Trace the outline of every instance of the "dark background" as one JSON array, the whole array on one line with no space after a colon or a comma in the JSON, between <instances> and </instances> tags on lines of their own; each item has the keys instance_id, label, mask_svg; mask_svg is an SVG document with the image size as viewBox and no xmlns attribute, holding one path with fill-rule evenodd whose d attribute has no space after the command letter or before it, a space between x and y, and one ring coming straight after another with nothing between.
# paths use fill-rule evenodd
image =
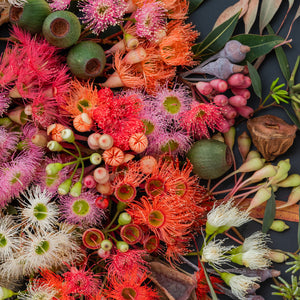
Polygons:
<instances>
[{"instance_id":1,"label":"dark background","mask_svg":"<svg viewBox=\"0 0 300 300\"><path fill-rule=\"evenodd\" d=\"M203 40L209 33L218 17L227 7L236 3L236 0L205 0L198 10L191 15L189 20L194 24L200 33L199 41ZM274 51L267 55L263 63L258 70L262 80L263 98L268 94L271 83L279 76L280 78L278 83L286 83L279 66ZM286 222L291 227L286 232L280 233L269 231L272 241L268 246L273 249L280 249L285 251L294 252L298 249L297 238L297 231L298 223ZM293 40L290 47L286 45L283 48L286 54L292 71L298 55L300 55L300 18L295 22L289 38ZM294 143L290 149L283 155L274 160L273 164L277 164L278 160L290 159L291 167L289 174L296 173L300 173L300 135L298 130ZM272 29L276 32L280 25L288 9L288 0L283 0L280 8L271 22ZM284 25L279 33L280 36L285 38L289 29L291 23L300 4L300 0L295 0L293 7L289 13ZM271 278L263 283L257 293L267 299L282 299L282 297L271 295L275 290L269 286L274 283ZM280 108L273 107L259 112L255 116L270 114L280 117L290 124L293 124L286 113ZM261 225L254 222L250 222L239 229L242 234L247 237L258 230L261 230ZM284 264L273 264L273 268L281 271L281 277L291 283L291 273L284 273L288 266ZM289 194L290 190L281 188L275 193L276 199L286 201ZM236 135L238 136L247 130L245 121L236 126ZM252 92L252 97L248 101L248 105L257 108L258 104L258 99ZM240 20L234 34L244 33L244 23ZM258 17L250 33L259 34L258 25ZM296 83L300 82L300 69L294 82ZM235 146L236 159L239 160L240 156ZM231 299L225 296L220 296L219 299ZM284 106L292 111L290 105ZM232 183L230 181L226 186L230 187ZM193 262L197 264L196 258ZM265 29L264 34L268 34ZM299 271L295 275L299 275Z\"/></svg>"}]
</instances>

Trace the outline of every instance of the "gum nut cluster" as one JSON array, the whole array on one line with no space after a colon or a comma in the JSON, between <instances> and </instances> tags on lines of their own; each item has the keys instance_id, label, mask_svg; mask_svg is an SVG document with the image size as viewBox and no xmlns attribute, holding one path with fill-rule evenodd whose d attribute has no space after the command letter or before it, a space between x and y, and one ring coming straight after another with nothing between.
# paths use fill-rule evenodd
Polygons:
<instances>
[{"instance_id":1,"label":"gum nut cluster","mask_svg":"<svg viewBox=\"0 0 300 300\"><path fill-rule=\"evenodd\" d=\"M230 76L227 80L219 79L214 79L209 82L200 81L195 85L200 94L206 97L213 103L221 109L223 115L231 126L234 126L235 120L239 115L245 118L249 118L253 114L253 109L247 105L247 101L252 96L248 88L251 87L251 80L249 76L247 76L247 69L242 73L235 73Z\"/></svg>"}]
</instances>

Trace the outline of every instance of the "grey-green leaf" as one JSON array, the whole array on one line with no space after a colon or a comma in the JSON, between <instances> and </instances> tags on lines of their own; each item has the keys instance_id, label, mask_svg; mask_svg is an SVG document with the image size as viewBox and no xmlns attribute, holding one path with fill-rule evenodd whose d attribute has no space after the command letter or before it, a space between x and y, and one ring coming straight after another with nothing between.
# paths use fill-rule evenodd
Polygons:
<instances>
[{"instance_id":1,"label":"grey-green leaf","mask_svg":"<svg viewBox=\"0 0 300 300\"><path fill-rule=\"evenodd\" d=\"M273 188L271 192L271 196L267 201L267 203L265 209L264 215L262 228L262 232L266 233L269 229L273 222L275 217L276 209L275 196L273 190Z\"/></svg>"},{"instance_id":2,"label":"grey-green leaf","mask_svg":"<svg viewBox=\"0 0 300 300\"><path fill-rule=\"evenodd\" d=\"M195 11L196 11L199 6L205 1L203 0L190 0L189 3L189 11L188 13L190 14Z\"/></svg>"},{"instance_id":3,"label":"grey-green leaf","mask_svg":"<svg viewBox=\"0 0 300 300\"><path fill-rule=\"evenodd\" d=\"M293 5L294 3L294 0L288 0L289 2L289 8L290 10Z\"/></svg>"},{"instance_id":4,"label":"grey-green leaf","mask_svg":"<svg viewBox=\"0 0 300 300\"><path fill-rule=\"evenodd\" d=\"M262 88L261 79L258 72L257 71L253 65L248 62L247 63L248 68L249 72L249 73L251 80L253 89L256 95L261 99L262 97Z\"/></svg>"},{"instance_id":5,"label":"grey-green leaf","mask_svg":"<svg viewBox=\"0 0 300 300\"><path fill-rule=\"evenodd\" d=\"M259 21L259 28L261 35L263 31L263 30L266 26L272 19L278 10L282 2L282 0L263 0L261 5Z\"/></svg>"},{"instance_id":6,"label":"grey-green leaf","mask_svg":"<svg viewBox=\"0 0 300 300\"><path fill-rule=\"evenodd\" d=\"M259 0L250 0L249 2L248 9L246 13L243 17L243 19L245 26L245 32L246 34L249 33L254 23L257 16L257 13L259 5Z\"/></svg>"},{"instance_id":7,"label":"grey-green leaf","mask_svg":"<svg viewBox=\"0 0 300 300\"><path fill-rule=\"evenodd\" d=\"M289 80L291 75L289 63L286 55L284 51L282 46L275 48L275 53L280 67L281 71L285 78L288 83ZM267 29L269 33L270 34L274 34L274 31L270 25L267 25Z\"/></svg>"},{"instance_id":8,"label":"grey-green leaf","mask_svg":"<svg viewBox=\"0 0 300 300\"><path fill-rule=\"evenodd\" d=\"M240 41L243 45L247 45L251 48L250 52L247 53L246 57L246 61L248 61L251 63L256 59L261 56L268 54L275 46L283 42L285 40L281 37L276 35L266 35L260 36L262 35L248 34L242 34L240 35L234 36L232 39Z\"/></svg>"},{"instance_id":9,"label":"grey-green leaf","mask_svg":"<svg viewBox=\"0 0 300 300\"><path fill-rule=\"evenodd\" d=\"M239 15L241 13L238 13L223 23L212 31L201 43L194 45L192 49L195 55L195 56L206 55L212 54L222 49L228 40L229 40L233 33L238 21Z\"/></svg>"}]
</instances>

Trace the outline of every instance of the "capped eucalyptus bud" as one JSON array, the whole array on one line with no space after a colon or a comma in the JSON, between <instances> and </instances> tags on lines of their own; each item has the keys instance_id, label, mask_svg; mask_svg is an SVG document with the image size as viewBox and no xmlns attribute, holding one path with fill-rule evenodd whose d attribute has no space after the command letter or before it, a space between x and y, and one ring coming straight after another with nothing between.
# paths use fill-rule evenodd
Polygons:
<instances>
[{"instance_id":1,"label":"capped eucalyptus bud","mask_svg":"<svg viewBox=\"0 0 300 300\"><path fill-rule=\"evenodd\" d=\"M279 232L282 232L290 228L284 221L280 220L274 220L271 226L270 227L271 230Z\"/></svg>"}]
</instances>

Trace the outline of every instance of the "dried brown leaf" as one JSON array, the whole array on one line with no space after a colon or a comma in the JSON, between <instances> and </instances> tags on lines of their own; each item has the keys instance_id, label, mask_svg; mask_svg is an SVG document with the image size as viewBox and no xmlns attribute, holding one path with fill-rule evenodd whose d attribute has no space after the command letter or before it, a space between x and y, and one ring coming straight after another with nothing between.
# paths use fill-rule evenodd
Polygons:
<instances>
[{"instance_id":1,"label":"dried brown leaf","mask_svg":"<svg viewBox=\"0 0 300 300\"><path fill-rule=\"evenodd\" d=\"M240 18L246 13L248 8L248 4L249 0L240 0L240 1L224 10L218 18L215 24L214 23L214 28L215 28L226 21L230 18L232 17L240 11L241 11L239 18Z\"/></svg>"},{"instance_id":2,"label":"dried brown leaf","mask_svg":"<svg viewBox=\"0 0 300 300\"><path fill-rule=\"evenodd\" d=\"M259 5L259 0L250 0L249 2L247 11L243 17L243 19L245 26L245 32L247 35L250 31L254 23L257 16L257 13Z\"/></svg>"},{"instance_id":3,"label":"dried brown leaf","mask_svg":"<svg viewBox=\"0 0 300 300\"><path fill-rule=\"evenodd\" d=\"M278 10L282 2L282 0L271 0L273 1L267 0L263 0L262 3L260 11L259 28L261 35L263 31L263 30L269 23L272 19Z\"/></svg>"}]
</instances>

